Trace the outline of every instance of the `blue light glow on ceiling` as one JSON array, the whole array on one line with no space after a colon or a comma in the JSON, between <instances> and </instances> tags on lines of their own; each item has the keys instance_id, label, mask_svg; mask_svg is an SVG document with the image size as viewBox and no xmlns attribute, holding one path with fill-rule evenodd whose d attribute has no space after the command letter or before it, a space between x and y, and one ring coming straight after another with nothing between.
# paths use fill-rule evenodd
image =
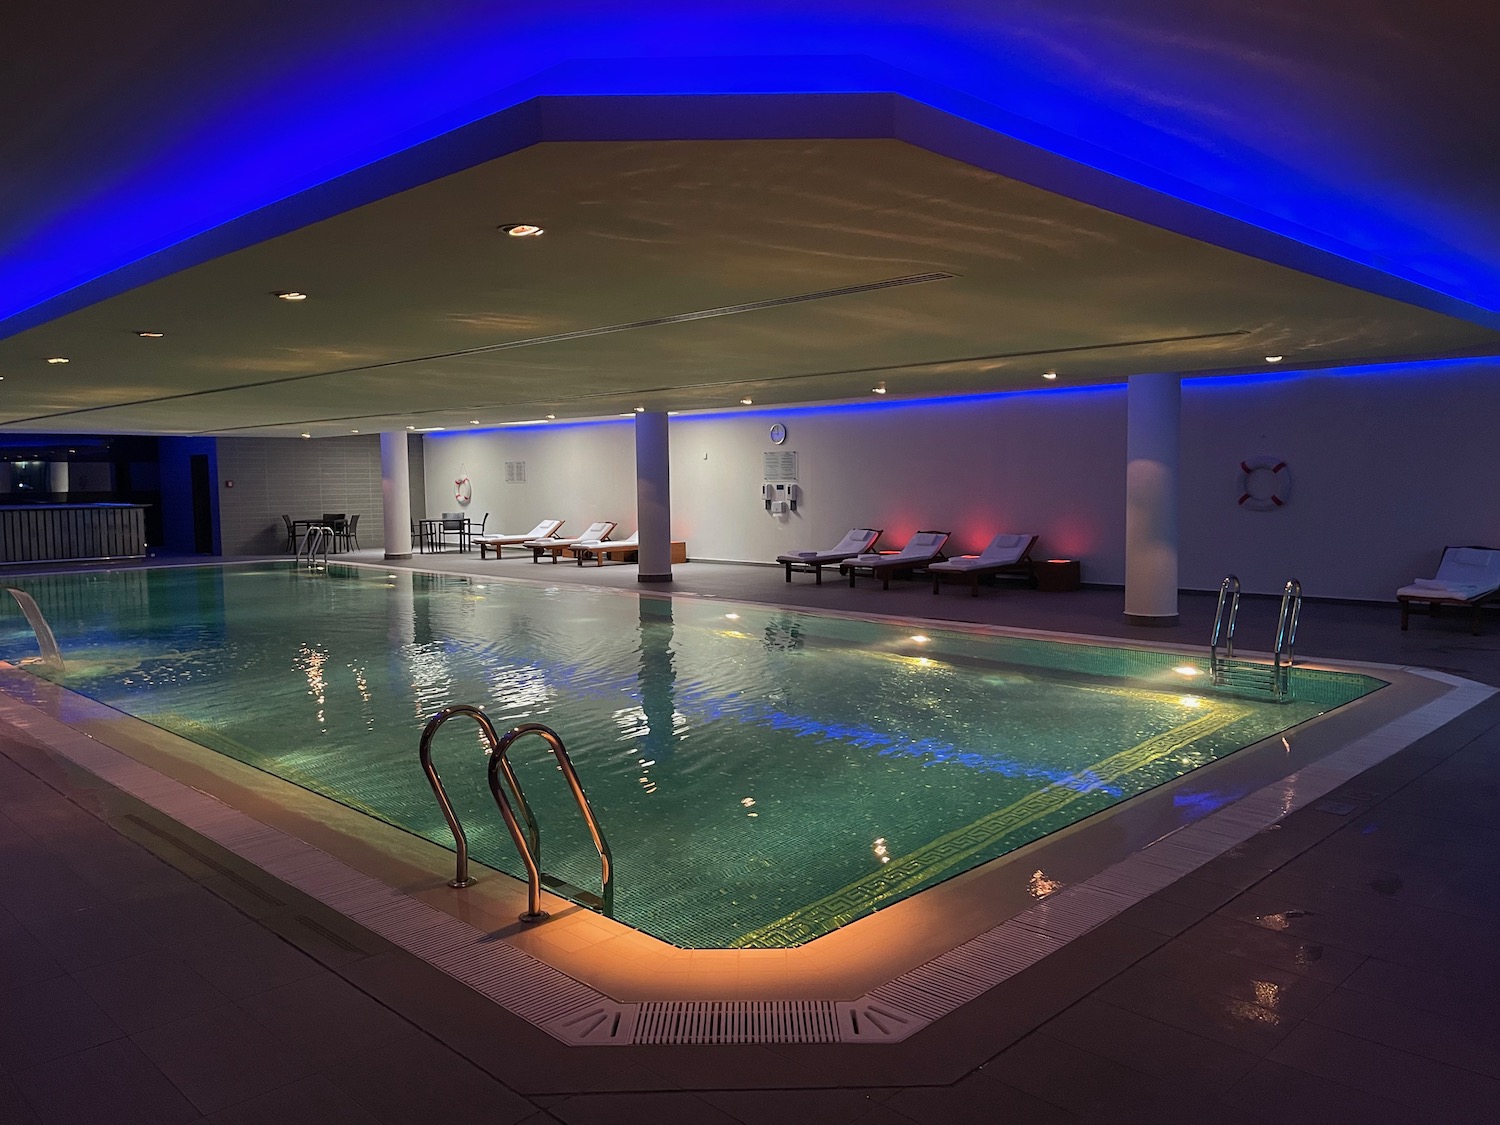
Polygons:
<instances>
[{"instance_id":1,"label":"blue light glow on ceiling","mask_svg":"<svg viewBox=\"0 0 1500 1125\"><path fill-rule=\"evenodd\" d=\"M1185 5L1148 5L1127 18L1101 3L868 0L728 0L716 5L648 0L627 6L571 0L528 11L474 0L451 0L434 8L374 4L365 22L335 19L262 30L244 62L222 43L223 73L206 57L149 87L127 70L120 98L137 94L152 127L39 208L11 221L0 266L0 322L207 232L399 154L420 155L421 146L544 96L892 93L1209 214L1221 215L1480 309L1500 310L1500 270L1485 219L1418 192L1424 181L1386 182L1367 174L1365 136L1335 131L1341 76L1299 68L1295 37L1360 36L1313 14L1303 28L1278 26L1271 17L1193 12Z\"/></svg>"}]
</instances>

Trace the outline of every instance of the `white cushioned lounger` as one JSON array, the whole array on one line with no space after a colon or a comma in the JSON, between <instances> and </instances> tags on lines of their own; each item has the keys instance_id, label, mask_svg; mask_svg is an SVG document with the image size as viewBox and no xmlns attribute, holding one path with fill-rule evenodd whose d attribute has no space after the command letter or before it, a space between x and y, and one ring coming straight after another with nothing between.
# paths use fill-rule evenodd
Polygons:
<instances>
[{"instance_id":1,"label":"white cushioned lounger","mask_svg":"<svg viewBox=\"0 0 1500 1125\"><path fill-rule=\"evenodd\" d=\"M784 564L786 572L786 581L790 583L793 566L815 573L816 584L821 584L821 569L823 565L842 561L868 551L878 539L881 533L879 529L856 528L847 533L835 547L825 551L809 551L793 552L777 556L777 561Z\"/></svg>"}]
</instances>

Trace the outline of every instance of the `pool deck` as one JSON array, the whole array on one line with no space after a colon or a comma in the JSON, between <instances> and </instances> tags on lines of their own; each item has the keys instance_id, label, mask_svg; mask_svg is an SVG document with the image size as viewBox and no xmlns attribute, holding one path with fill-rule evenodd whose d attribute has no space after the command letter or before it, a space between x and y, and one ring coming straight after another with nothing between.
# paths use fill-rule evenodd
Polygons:
<instances>
[{"instance_id":1,"label":"pool deck","mask_svg":"<svg viewBox=\"0 0 1500 1125\"><path fill-rule=\"evenodd\" d=\"M1500 702L1489 700L1161 889L898 1043L567 1047L383 938L37 743L34 730L0 725L0 1121L618 1122L1307 1121L1413 1122L1487 1119L1500 1093L1500 990L1491 960L1500 940L1500 756ZM965 590L895 582L889 592L797 576L787 585L779 568L680 564L673 589L704 596L1201 646L1208 633L1213 597L1184 595L1181 627L1155 630L1125 624L1118 589L1048 594L1004 584L970 598ZM1395 607L1309 603L1297 650L1314 657L1425 667L1500 686L1500 619L1476 639L1460 617L1417 619L1401 634ZM637 589L634 566L587 568L441 554L414 560L417 568ZM1276 603L1250 599L1240 614L1244 648L1271 634ZM707 956L682 979L696 989L723 971ZM939 910L911 922L941 930L958 921ZM732 988L750 997L762 983L738 968ZM766 992L783 996L784 966Z\"/></svg>"}]
</instances>

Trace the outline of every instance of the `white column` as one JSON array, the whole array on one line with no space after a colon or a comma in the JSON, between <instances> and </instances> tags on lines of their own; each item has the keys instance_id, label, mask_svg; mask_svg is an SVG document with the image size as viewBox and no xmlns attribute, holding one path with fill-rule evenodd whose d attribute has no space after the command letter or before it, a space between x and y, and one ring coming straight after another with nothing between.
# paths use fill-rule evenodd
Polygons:
<instances>
[{"instance_id":1,"label":"white column","mask_svg":"<svg viewBox=\"0 0 1500 1125\"><path fill-rule=\"evenodd\" d=\"M1180 377L1175 373L1134 375L1128 379L1127 416L1125 616L1134 625L1175 625L1178 621L1178 482L1180 403Z\"/></svg>"},{"instance_id":2,"label":"white column","mask_svg":"<svg viewBox=\"0 0 1500 1125\"><path fill-rule=\"evenodd\" d=\"M410 527L411 515L408 440L406 432L380 434L385 558L395 560L410 559L412 555Z\"/></svg>"},{"instance_id":3,"label":"white column","mask_svg":"<svg viewBox=\"0 0 1500 1125\"><path fill-rule=\"evenodd\" d=\"M670 516L670 467L668 418L664 412L654 411L636 414L637 527L639 535L638 582L670 582L672 578L670 554L671 521Z\"/></svg>"},{"instance_id":4,"label":"white column","mask_svg":"<svg viewBox=\"0 0 1500 1125\"><path fill-rule=\"evenodd\" d=\"M65 462L53 462L48 464L47 484L47 493L64 499L69 490L69 463Z\"/></svg>"}]
</instances>

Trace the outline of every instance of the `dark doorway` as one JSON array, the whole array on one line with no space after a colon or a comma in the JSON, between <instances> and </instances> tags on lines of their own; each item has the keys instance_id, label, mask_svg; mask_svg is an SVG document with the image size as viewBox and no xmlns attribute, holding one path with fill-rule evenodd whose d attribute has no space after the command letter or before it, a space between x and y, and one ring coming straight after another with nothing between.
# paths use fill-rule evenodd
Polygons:
<instances>
[{"instance_id":1,"label":"dark doorway","mask_svg":"<svg viewBox=\"0 0 1500 1125\"><path fill-rule=\"evenodd\" d=\"M190 465L195 554L213 554L212 494L209 467L209 459L207 455L196 454L191 456Z\"/></svg>"}]
</instances>

